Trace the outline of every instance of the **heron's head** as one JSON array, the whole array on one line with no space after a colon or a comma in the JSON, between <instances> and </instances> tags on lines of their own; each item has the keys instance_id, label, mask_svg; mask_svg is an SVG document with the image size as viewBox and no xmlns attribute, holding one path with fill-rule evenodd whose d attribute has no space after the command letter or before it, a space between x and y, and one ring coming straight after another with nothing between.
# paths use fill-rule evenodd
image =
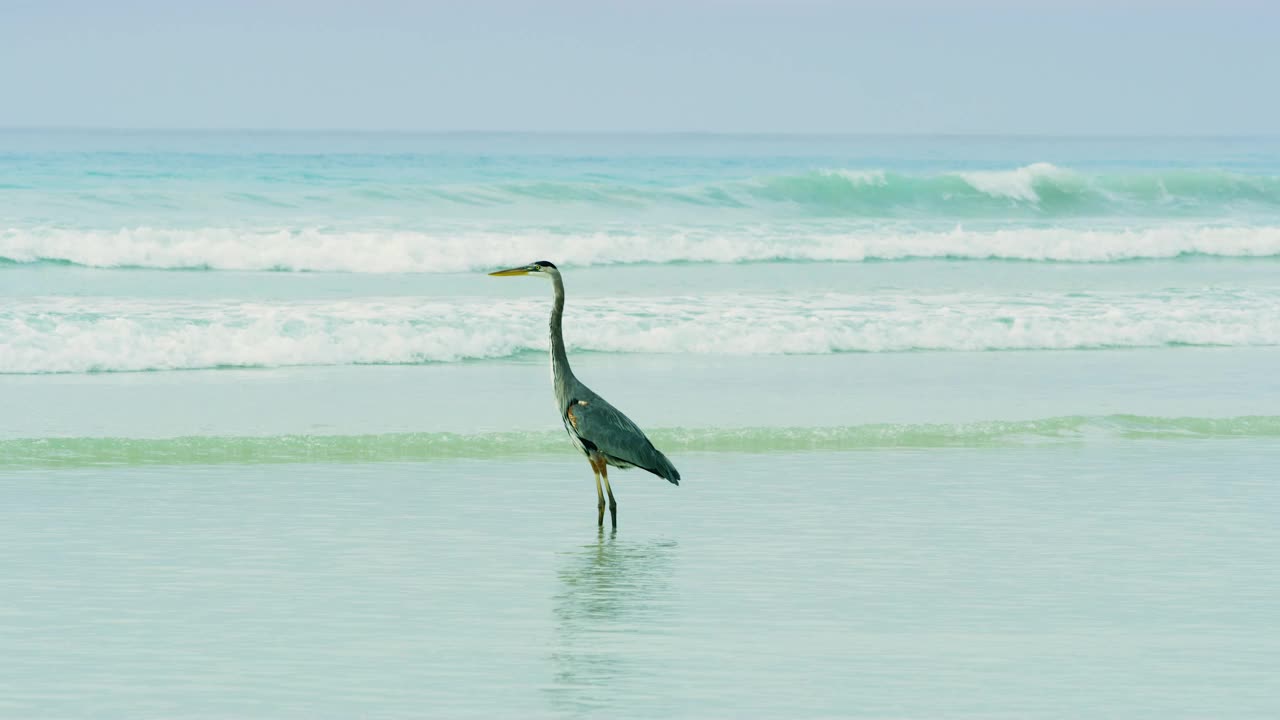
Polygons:
<instances>
[{"instance_id":1,"label":"heron's head","mask_svg":"<svg viewBox=\"0 0 1280 720\"><path fill-rule=\"evenodd\" d=\"M558 270L555 265L547 261L538 261L528 265L493 272L488 275L503 277L529 275L535 275L545 277L550 277L558 274Z\"/></svg>"}]
</instances>

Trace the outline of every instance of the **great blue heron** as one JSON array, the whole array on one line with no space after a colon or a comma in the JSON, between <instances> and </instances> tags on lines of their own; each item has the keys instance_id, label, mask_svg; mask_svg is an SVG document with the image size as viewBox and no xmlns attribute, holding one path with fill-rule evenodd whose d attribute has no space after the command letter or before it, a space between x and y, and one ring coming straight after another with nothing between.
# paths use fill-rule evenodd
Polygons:
<instances>
[{"instance_id":1,"label":"great blue heron","mask_svg":"<svg viewBox=\"0 0 1280 720\"><path fill-rule=\"evenodd\" d=\"M577 379L569 365L562 332L562 321L565 295L561 275L555 265L545 260L528 265L494 272L490 276L514 276L533 275L551 279L554 289L554 302L550 320L550 349L553 387L559 415L572 443L586 455L595 475L598 500L598 525L602 526L605 505L604 492L608 493L609 507L613 528L617 526L617 505L608 482L607 465L621 468L640 467L678 486L681 474L651 442L634 422ZM600 488L603 477L604 493Z\"/></svg>"}]
</instances>

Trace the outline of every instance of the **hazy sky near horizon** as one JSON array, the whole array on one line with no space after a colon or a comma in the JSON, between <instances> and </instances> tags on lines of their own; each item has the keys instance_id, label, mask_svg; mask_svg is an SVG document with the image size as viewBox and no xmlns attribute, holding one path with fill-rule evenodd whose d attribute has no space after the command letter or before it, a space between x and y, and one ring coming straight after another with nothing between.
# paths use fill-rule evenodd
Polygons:
<instances>
[{"instance_id":1,"label":"hazy sky near horizon","mask_svg":"<svg viewBox=\"0 0 1280 720\"><path fill-rule=\"evenodd\" d=\"M1280 2L1113 0L831 2L827 0L707 0L619 2L575 0L446 2L298 0L224 0L215 4L150 0L0 0L0 126L589 131L1256 134L1280 132Z\"/></svg>"}]
</instances>

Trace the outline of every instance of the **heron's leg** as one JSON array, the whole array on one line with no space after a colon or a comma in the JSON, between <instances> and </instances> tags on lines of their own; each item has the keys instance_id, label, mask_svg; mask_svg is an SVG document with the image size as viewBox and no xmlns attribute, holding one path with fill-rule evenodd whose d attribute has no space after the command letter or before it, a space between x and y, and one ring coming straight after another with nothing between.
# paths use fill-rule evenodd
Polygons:
<instances>
[{"instance_id":1,"label":"heron's leg","mask_svg":"<svg viewBox=\"0 0 1280 720\"><path fill-rule=\"evenodd\" d=\"M598 499L598 526L603 527L603 518L605 506L605 501L601 486L600 467L603 463L598 464L594 459L589 459L595 476Z\"/></svg>"},{"instance_id":2,"label":"heron's leg","mask_svg":"<svg viewBox=\"0 0 1280 720\"><path fill-rule=\"evenodd\" d=\"M607 463L602 459L600 463L600 472L604 481L604 487L608 495L612 526L616 529L617 521L617 504L610 487L607 475ZM601 521L603 513L603 499L601 499Z\"/></svg>"}]
</instances>

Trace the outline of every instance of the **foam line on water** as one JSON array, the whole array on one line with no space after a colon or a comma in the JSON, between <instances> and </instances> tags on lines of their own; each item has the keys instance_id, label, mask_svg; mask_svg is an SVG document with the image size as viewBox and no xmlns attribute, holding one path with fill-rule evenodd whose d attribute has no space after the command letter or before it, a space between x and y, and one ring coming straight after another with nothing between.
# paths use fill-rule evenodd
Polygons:
<instances>
[{"instance_id":1,"label":"foam line on water","mask_svg":"<svg viewBox=\"0 0 1280 720\"><path fill-rule=\"evenodd\" d=\"M432 433L402 433L371 435L202 436L162 438L71 437L0 440L0 467L11 469L70 468L78 467L302 463L419 462L466 458L571 457L571 451L561 431L474 434ZM952 424L879 424L827 427L664 428L648 433L654 442L677 461L680 454L702 452L725 453L821 452L914 448L1000 448L1032 445L1147 440L1196 440L1242 438L1280 438L1280 416L1247 416L1218 418L1112 415L1108 416L1068 416L1022 421L993 421Z\"/></svg>"},{"instance_id":2,"label":"foam line on water","mask_svg":"<svg viewBox=\"0 0 1280 720\"><path fill-rule=\"evenodd\" d=\"M1001 295L965 293L913 294L901 293L719 294L679 297L574 298L566 317L565 332L571 352L752 355L866 352L1052 350L1186 346L1280 346L1280 289L1205 289L1150 292L1044 292ZM63 373L325 365L442 363L504 358L545 350L549 297L534 295L517 300L416 298L406 297L298 302L179 301L64 297L33 298L0 304L0 373Z\"/></svg>"},{"instance_id":3,"label":"foam line on water","mask_svg":"<svg viewBox=\"0 0 1280 720\"><path fill-rule=\"evenodd\" d=\"M332 231L316 229L171 229L142 227L108 231L12 228L0 232L0 260L12 263L59 263L100 268L202 269L244 271L308 271L366 273L433 273L478 271L545 257L567 267L645 263L731 263L774 261L892 261L937 258L1091 263L1173 258L1190 255L1228 257L1280 257L1280 226L1217 226L1169 224L1154 227L1121 229L1033 228L914 230L891 226L853 230L805 225L752 225L733 227L661 226L626 230L554 231L544 229L460 230L455 232L395 231Z\"/></svg>"}]
</instances>

